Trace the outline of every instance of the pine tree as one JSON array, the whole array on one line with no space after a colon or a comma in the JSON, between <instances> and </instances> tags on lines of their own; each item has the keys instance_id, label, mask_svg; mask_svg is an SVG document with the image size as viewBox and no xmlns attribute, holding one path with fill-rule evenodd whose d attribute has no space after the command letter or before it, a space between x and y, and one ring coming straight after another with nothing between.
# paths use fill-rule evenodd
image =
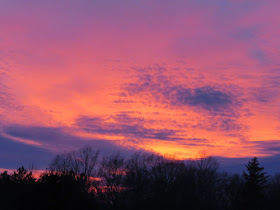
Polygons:
<instances>
[{"instance_id":1,"label":"pine tree","mask_svg":"<svg viewBox=\"0 0 280 210\"><path fill-rule=\"evenodd\" d=\"M246 185L248 189L248 190L257 192L263 190L267 181L267 177L268 177L266 172L263 172L264 168L265 167L260 167L260 165L257 157L255 157L251 159L246 166L248 172L249 173L243 172L244 177L246 181Z\"/></svg>"},{"instance_id":2,"label":"pine tree","mask_svg":"<svg viewBox=\"0 0 280 210\"><path fill-rule=\"evenodd\" d=\"M251 159L246 166L248 173L244 172L243 173L244 177L246 181L244 192L244 196L246 204L246 209L263 209L263 202L265 198L265 189L268 176L266 175L267 173L263 171L265 167L261 167L258 161L258 157L255 157Z\"/></svg>"}]
</instances>

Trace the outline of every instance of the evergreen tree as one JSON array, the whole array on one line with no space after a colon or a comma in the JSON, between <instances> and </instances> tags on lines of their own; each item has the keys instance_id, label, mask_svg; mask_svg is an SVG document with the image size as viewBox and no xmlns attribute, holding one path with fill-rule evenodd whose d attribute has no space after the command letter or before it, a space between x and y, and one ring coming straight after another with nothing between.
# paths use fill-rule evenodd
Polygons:
<instances>
[{"instance_id":1,"label":"evergreen tree","mask_svg":"<svg viewBox=\"0 0 280 210\"><path fill-rule=\"evenodd\" d=\"M268 176L266 175L267 173L263 171L265 167L261 167L256 156L250 160L246 166L248 172L243 172L244 177L246 181L245 185L244 194L244 202L246 205L246 209L263 209L264 207L263 205L265 197L265 193L264 189L265 189Z\"/></svg>"},{"instance_id":2,"label":"evergreen tree","mask_svg":"<svg viewBox=\"0 0 280 210\"><path fill-rule=\"evenodd\" d=\"M264 168L265 167L260 167L260 165L257 157L255 157L251 159L246 166L248 173L244 172L243 173L244 177L246 181L246 184L249 190L256 192L263 190L267 181L267 177L268 177L266 172L263 172Z\"/></svg>"}]
</instances>

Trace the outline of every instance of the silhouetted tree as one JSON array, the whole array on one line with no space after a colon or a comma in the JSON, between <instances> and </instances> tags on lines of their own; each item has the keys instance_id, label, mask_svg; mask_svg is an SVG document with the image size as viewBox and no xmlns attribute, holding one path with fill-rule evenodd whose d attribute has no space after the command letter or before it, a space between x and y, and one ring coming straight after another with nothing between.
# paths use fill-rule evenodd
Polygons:
<instances>
[{"instance_id":1,"label":"silhouetted tree","mask_svg":"<svg viewBox=\"0 0 280 210\"><path fill-rule=\"evenodd\" d=\"M197 206L199 206L199 209L217 209L217 203L216 198L217 198L216 194L217 190L216 191L218 176L217 172L219 165L216 159L212 157L203 157L196 161L195 162L196 169L195 180L195 191L197 202Z\"/></svg>"},{"instance_id":2,"label":"silhouetted tree","mask_svg":"<svg viewBox=\"0 0 280 210\"><path fill-rule=\"evenodd\" d=\"M266 208L270 210L278 210L280 205L279 206L280 190L280 174L278 173L271 177L270 177L268 185L268 190L267 188L268 193L267 198L267 202Z\"/></svg>"},{"instance_id":3,"label":"silhouetted tree","mask_svg":"<svg viewBox=\"0 0 280 210\"><path fill-rule=\"evenodd\" d=\"M266 172L263 172L264 168L265 167L260 167L260 165L257 157L254 157L251 161L250 160L246 166L248 173L244 172L243 171L244 178L245 176L247 186L251 191L260 192L264 188L267 181L267 177L268 177Z\"/></svg>"},{"instance_id":4,"label":"silhouetted tree","mask_svg":"<svg viewBox=\"0 0 280 210\"><path fill-rule=\"evenodd\" d=\"M270 210L279 209L280 185L280 175L277 174L269 178L260 165L257 158L251 159L246 166L247 171L243 175L226 173L218 171L218 163L214 157L205 157L191 161L183 161L147 153L135 153L130 159L118 154L114 154L98 159L99 153L88 147L77 150L57 155L50 165L50 170L42 173L38 179L34 178L31 171L21 167L10 174L6 171L0 174L0 197L1 209L10 210L18 209L41 210L57 209L62 210L82 209L121 210L159 209L164 210L171 209L186 210L238 210L243 209Z\"/></svg>"},{"instance_id":5,"label":"silhouetted tree","mask_svg":"<svg viewBox=\"0 0 280 210\"><path fill-rule=\"evenodd\" d=\"M1 208L6 209L34 209L34 203L33 199L35 194L36 183L31 171L29 171L23 167L19 168L12 173L14 174L9 175L7 171L3 172L0 177L1 178L0 183L0 187L1 191L0 194L0 198Z\"/></svg>"},{"instance_id":6,"label":"silhouetted tree","mask_svg":"<svg viewBox=\"0 0 280 210\"><path fill-rule=\"evenodd\" d=\"M11 176L9 175L7 170L6 170L0 174L0 183L2 184L6 184L11 182Z\"/></svg>"},{"instance_id":7,"label":"silhouetted tree","mask_svg":"<svg viewBox=\"0 0 280 210\"><path fill-rule=\"evenodd\" d=\"M182 161L177 160L173 159L169 159L161 156L152 155L152 166L150 171L151 179L151 185L152 197L154 208L167 209L174 208L178 208L179 203L178 200L178 194L176 189L179 177L184 173L184 169L185 167Z\"/></svg>"},{"instance_id":8,"label":"silhouetted tree","mask_svg":"<svg viewBox=\"0 0 280 210\"><path fill-rule=\"evenodd\" d=\"M95 175L95 171L94 171L97 161L99 155L99 151L96 151L91 148L92 147L86 146L76 151L73 151L72 153L72 157L74 164L74 170L76 174L82 174L88 177L90 176L94 176Z\"/></svg>"},{"instance_id":9,"label":"silhouetted tree","mask_svg":"<svg viewBox=\"0 0 280 210\"><path fill-rule=\"evenodd\" d=\"M73 172L78 175L78 174L82 174L86 177L94 176L95 175L95 171L94 170L97 163L97 160L99 155L99 151L96 151L91 148L92 147L86 146L78 150L65 153L57 155L53 160L50 165L49 168L51 171L55 171L65 173Z\"/></svg>"},{"instance_id":10,"label":"silhouetted tree","mask_svg":"<svg viewBox=\"0 0 280 210\"><path fill-rule=\"evenodd\" d=\"M121 201L120 192L122 191L123 187L123 181L125 174L125 161L124 157L119 154L113 154L111 155L103 158L102 162L100 164L99 170L98 174L101 179L98 186L96 187L96 191L97 190L102 203L108 208L117 209L121 209Z\"/></svg>"},{"instance_id":11,"label":"silhouetted tree","mask_svg":"<svg viewBox=\"0 0 280 210\"><path fill-rule=\"evenodd\" d=\"M4 171L4 172L0 174L0 198L1 208L6 209L13 209L13 205L10 204L11 200L13 199L12 188L13 186L11 180L11 176L12 175L8 174L8 171Z\"/></svg>"},{"instance_id":12,"label":"silhouetted tree","mask_svg":"<svg viewBox=\"0 0 280 210\"><path fill-rule=\"evenodd\" d=\"M51 171L64 173L68 173L72 171L74 171L74 165L73 160L71 154L72 153L68 153L64 152L64 153L56 155L52 161L49 166L49 170Z\"/></svg>"},{"instance_id":13,"label":"silhouetted tree","mask_svg":"<svg viewBox=\"0 0 280 210\"><path fill-rule=\"evenodd\" d=\"M11 177L12 181L16 183L23 183L27 184L29 183L33 183L35 180L33 176L32 171L29 171L22 166L22 167L19 168L15 171L14 172L12 176Z\"/></svg>"},{"instance_id":14,"label":"silhouetted tree","mask_svg":"<svg viewBox=\"0 0 280 210\"><path fill-rule=\"evenodd\" d=\"M96 204L94 195L87 191L85 185L85 183L82 176L77 175L73 172L66 173L54 172L47 172L42 174L38 181L39 186L39 190L41 194L39 199L37 199L41 201L37 203L38 209L65 209L69 210L80 209L98 209Z\"/></svg>"},{"instance_id":15,"label":"silhouetted tree","mask_svg":"<svg viewBox=\"0 0 280 210\"><path fill-rule=\"evenodd\" d=\"M263 171L265 167L261 167L256 156L250 160L246 166L247 172L243 172L244 177L246 181L245 185L244 194L244 199L245 197L244 203L244 207L247 209L264 209L265 189L268 176L266 175L267 173Z\"/></svg>"},{"instance_id":16,"label":"silhouetted tree","mask_svg":"<svg viewBox=\"0 0 280 210\"><path fill-rule=\"evenodd\" d=\"M238 174L232 174L225 172L218 174L217 186L215 187L216 191L216 200L218 207L218 209L225 210L239 209L239 202L240 196L244 187L244 180L242 176Z\"/></svg>"},{"instance_id":17,"label":"silhouetted tree","mask_svg":"<svg viewBox=\"0 0 280 210\"><path fill-rule=\"evenodd\" d=\"M148 159L149 159L148 155L144 153L136 153L128 160L127 161L125 167L126 175L124 181L124 185L126 189L126 198L127 196L126 202L129 207L136 209L141 209L144 202L148 199L151 182L150 171L149 173L150 165Z\"/></svg>"}]
</instances>

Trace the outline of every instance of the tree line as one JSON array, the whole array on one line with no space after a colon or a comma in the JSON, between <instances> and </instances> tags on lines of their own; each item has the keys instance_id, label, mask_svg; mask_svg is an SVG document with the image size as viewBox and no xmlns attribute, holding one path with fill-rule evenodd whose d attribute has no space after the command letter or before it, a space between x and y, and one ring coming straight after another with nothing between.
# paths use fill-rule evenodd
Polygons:
<instances>
[{"instance_id":1,"label":"tree line","mask_svg":"<svg viewBox=\"0 0 280 210\"><path fill-rule=\"evenodd\" d=\"M149 209L204 210L237 210L243 209L250 210L279 209L280 187L280 173L269 177L260 165L257 157L252 158L244 168L243 174L235 174L218 171L218 162L212 157L207 157L187 162L161 156L139 152L127 158L118 153L102 157L99 152L90 147L84 147L78 150L57 155L46 170L35 180L33 172L22 167L10 174L6 171L0 174L0 209L13 209L72 210L94 209L99 210L145 210Z\"/></svg>"}]
</instances>

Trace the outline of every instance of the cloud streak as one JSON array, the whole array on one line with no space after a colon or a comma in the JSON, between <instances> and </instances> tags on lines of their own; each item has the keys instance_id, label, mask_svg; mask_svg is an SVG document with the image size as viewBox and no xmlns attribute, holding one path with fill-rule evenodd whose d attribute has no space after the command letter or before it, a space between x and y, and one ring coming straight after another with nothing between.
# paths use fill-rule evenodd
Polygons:
<instances>
[{"instance_id":1,"label":"cloud streak","mask_svg":"<svg viewBox=\"0 0 280 210\"><path fill-rule=\"evenodd\" d=\"M30 150L40 147L52 151L58 146L62 147L56 151L78 147L88 142L109 152L119 148L142 149L162 153L180 154L182 158L193 157L202 150L210 151L212 155L231 157L247 156L257 154L264 155L275 154L279 145L265 144L272 139L279 139L280 95L279 47L279 1L269 0L242 1L203 0L199 1L168 0L156 1L152 0L134 1L59 1L29 2L2 0L0 11L0 131L5 139L21 144L36 143L37 147L30 145Z\"/></svg>"},{"instance_id":2,"label":"cloud streak","mask_svg":"<svg viewBox=\"0 0 280 210\"><path fill-rule=\"evenodd\" d=\"M85 116L81 116L81 117L77 119L77 125L81 128L87 132L112 136L117 135L126 137L128 139L154 139L170 141L183 140L178 134L179 130L167 129L161 129L147 128L145 125L144 119L138 118L134 118L126 114L122 114L110 117L106 119L98 118L97 117L93 118Z\"/></svg>"},{"instance_id":3,"label":"cloud streak","mask_svg":"<svg viewBox=\"0 0 280 210\"><path fill-rule=\"evenodd\" d=\"M164 75L158 74L154 75L148 74L140 74L137 81L134 83L129 83L124 85L123 89L124 91L121 95L125 96L127 95L132 98L137 96L144 97L148 97L158 103L162 103L171 106L175 106L179 108L186 106L201 109L207 111L211 114L226 114L226 112L232 112L241 107L242 105L242 100L240 99L233 93L228 89L217 84L216 86L212 85L206 85L198 87L188 87L187 83L185 85L178 83L174 82L173 83L171 79Z\"/></svg>"}]
</instances>

